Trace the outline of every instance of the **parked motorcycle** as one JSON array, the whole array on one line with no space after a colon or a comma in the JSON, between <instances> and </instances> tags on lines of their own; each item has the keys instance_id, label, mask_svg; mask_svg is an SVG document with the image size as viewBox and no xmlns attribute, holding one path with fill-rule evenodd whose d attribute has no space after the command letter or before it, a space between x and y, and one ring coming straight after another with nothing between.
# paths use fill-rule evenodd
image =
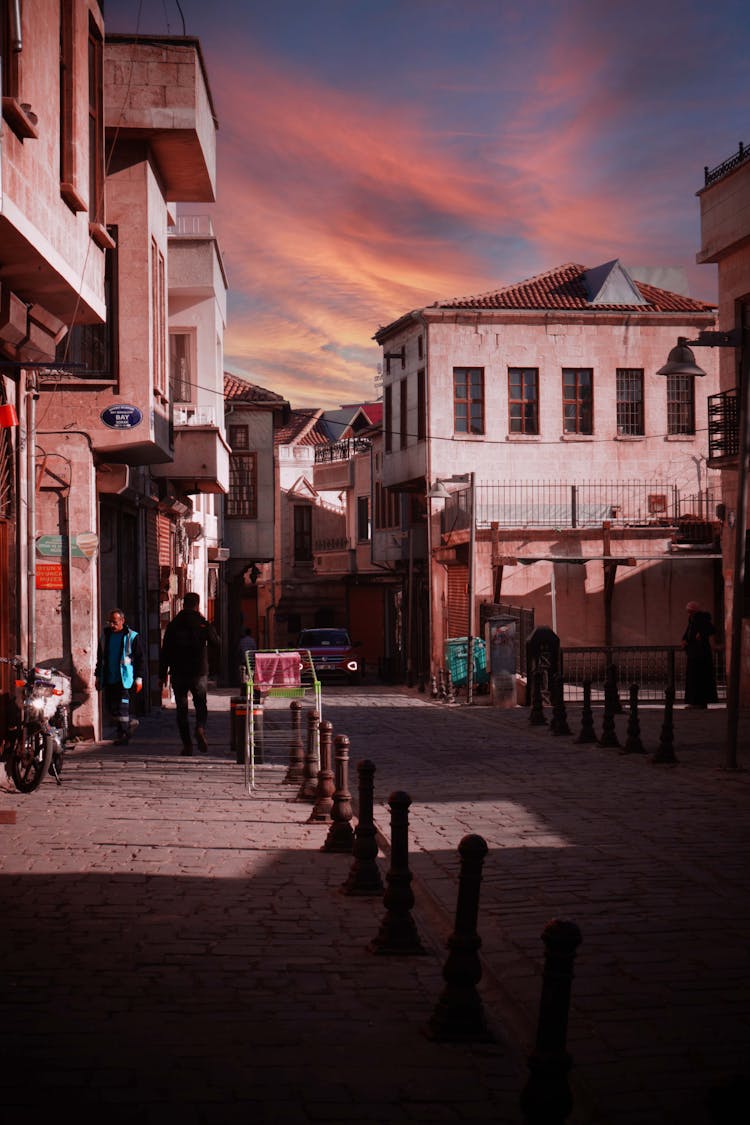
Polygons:
<instances>
[{"instance_id":1,"label":"parked motorcycle","mask_svg":"<svg viewBox=\"0 0 750 1125\"><path fill-rule=\"evenodd\" d=\"M0 658L1 662L9 664L16 670L15 690L10 711L5 748L10 751L8 769L17 789L24 793L34 792L49 771L61 785L61 772L68 739L71 698L71 680L67 674L57 669L37 667L26 669L20 657Z\"/></svg>"}]
</instances>

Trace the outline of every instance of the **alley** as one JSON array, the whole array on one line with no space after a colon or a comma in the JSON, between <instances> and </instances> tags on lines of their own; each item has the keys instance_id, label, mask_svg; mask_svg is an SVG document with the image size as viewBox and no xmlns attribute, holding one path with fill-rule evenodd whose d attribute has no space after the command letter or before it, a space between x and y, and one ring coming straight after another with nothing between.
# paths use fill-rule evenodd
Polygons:
<instances>
[{"instance_id":1,"label":"alley","mask_svg":"<svg viewBox=\"0 0 750 1125\"><path fill-rule=\"evenodd\" d=\"M4 1101L9 1108L74 1107L82 1119L224 1121L520 1122L518 1102L536 1024L542 965L541 929L554 916L576 921L584 936L576 961L568 1044L573 1059L574 1125L709 1125L709 1091L748 1071L748 774L720 771L724 711L675 712L676 767L655 767L647 755L622 755L529 726L527 712L443 706L414 691L371 687L326 691L323 716L351 740L350 788L356 793L356 761L367 756L376 764L376 819L386 844L389 837L388 795L396 788L409 792L411 865L416 899L414 918L428 954L412 958L378 957L367 950L384 912L380 900L347 898L339 893L350 859L320 852L326 826L307 823L309 804L295 801L280 764L259 767L256 793L249 797L229 746L228 691L212 695L209 757L179 759L172 710L148 717L130 749L85 745L70 754L60 789L49 780L31 797L2 793L0 807L17 819L2 825L3 1023L11 1029ZM442 988L441 972L455 908L459 841L469 831L484 835L490 849L485 865L479 916L484 972L480 988L496 1042L476 1045L432 1043L423 1032ZM642 714L643 741L650 755L656 747L662 714L656 709ZM288 717L277 704L280 730Z\"/></svg>"}]
</instances>

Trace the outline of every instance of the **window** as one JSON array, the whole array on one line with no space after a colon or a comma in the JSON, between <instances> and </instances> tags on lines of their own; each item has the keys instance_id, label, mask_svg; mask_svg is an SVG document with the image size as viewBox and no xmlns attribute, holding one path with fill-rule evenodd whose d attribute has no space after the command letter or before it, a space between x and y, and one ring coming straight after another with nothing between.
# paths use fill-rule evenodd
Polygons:
<instances>
[{"instance_id":1,"label":"window","mask_svg":"<svg viewBox=\"0 0 750 1125\"><path fill-rule=\"evenodd\" d=\"M509 368L509 433L538 434L539 430L538 411L538 368Z\"/></svg>"},{"instance_id":2,"label":"window","mask_svg":"<svg viewBox=\"0 0 750 1125\"><path fill-rule=\"evenodd\" d=\"M104 148L103 86L103 47L101 34L90 15L89 21L88 56L88 108L89 130L89 217L91 222L98 223L103 222Z\"/></svg>"},{"instance_id":3,"label":"window","mask_svg":"<svg viewBox=\"0 0 750 1125\"><path fill-rule=\"evenodd\" d=\"M357 538L358 542L365 542L370 540L370 497L365 495L357 498Z\"/></svg>"},{"instance_id":4,"label":"window","mask_svg":"<svg viewBox=\"0 0 750 1125\"><path fill-rule=\"evenodd\" d=\"M593 373L591 369L562 368L563 402L563 433L591 435L593 431L592 419L593 413Z\"/></svg>"},{"instance_id":5,"label":"window","mask_svg":"<svg viewBox=\"0 0 750 1125\"><path fill-rule=\"evenodd\" d=\"M667 376L667 432L671 435L693 435L695 431L694 386L695 377L690 375L679 374Z\"/></svg>"},{"instance_id":6,"label":"window","mask_svg":"<svg viewBox=\"0 0 750 1125\"><path fill-rule=\"evenodd\" d=\"M624 369L618 368L616 372L616 422L618 435L627 436L638 436L644 434L644 374L642 369Z\"/></svg>"},{"instance_id":7,"label":"window","mask_svg":"<svg viewBox=\"0 0 750 1125\"><path fill-rule=\"evenodd\" d=\"M189 403L193 400L192 387L193 382L191 371L191 334L183 332L170 332L169 340L170 352L170 388L172 400L176 402Z\"/></svg>"},{"instance_id":8,"label":"window","mask_svg":"<svg viewBox=\"0 0 750 1125\"><path fill-rule=\"evenodd\" d=\"M458 367L453 369L454 403L454 433L484 434L484 368L476 368Z\"/></svg>"},{"instance_id":9,"label":"window","mask_svg":"<svg viewBox=\"0 0 750 1125\"><path fill-rule=\"evenodd\" d=\"M390 488L385 488L377 478L374 483L374 519L376 529L399 527L401 522L400 499L400 493Z\"/></svg>"},{"instance_id":10,"label":"window","mask_svg":"<svg viewBox=\"0 0 750 1125\"><path fill-rule=\"evenodd\" d=\"M257 519L257 454L250 451L248 426L228 426L228 438L231 449L229 471L229 489L225 503L225 514L227 518Z\"/></svg>"},{"instance_id":11,"label":"window","mask_svg":"<svg viewBox=\"0 0 750 1125\"><path fill-rule=\"evenodd\" d=\"M403 378L400 382L400 448L404 450L407 446L407 440L408 436L407 429L407 380Z\"/></svg>"},{"instance_id":12,"label":"window","mask_svg":"<svg viewBox=\"0 0 750 1125\"><path fill-rule=\"evenodd\" d=\"M165 352L165 280L164 257L157 245L156 240L152 238L151 242L152 322L152 355L154 388L164 396L166 393Z\"/></svg>"},{"instance_id":13,"label":"window","mask_svg":"<svg viewBox=\"0 0 750 1125\"><path fill-rule=\"evenodd\" d=\"M74 371L75 376L82 379L92 376L113 380L117 379L118 369L117 342L118 338L118 296L117 227L111 225L107 230L114 247L105 251L105 265L104 288L106 311L106 322L102 324L73 325L56 349L56 361L62 364L82 364L82 369Z\"/></svg>"},{"instance_id":14,"label":"window","mask_svg":"<svg viewBox=\"0 0 750 1125\"><path fill-rule=\"evenodd\" d=\"M13 3L3 3L0 15L0 59L2 74L2 98L18 99L20 95L20 76L21 52L18 48L21 29L17 27L15 22L16 16Z\"/></svg>"},{"instance_id":15,"label":"window","mask_svg":"<svg viewBox=\"0 0 750 1125\"><path fill-rule=\"evenodd\" d=\"M420 369L417 374L417 440L421 442L426 440L426 396L425 373L425 369Z\"/></svg>"},{"instance_id":16,"label":"window","mask_svg":"<svg viewBox=\"0 0 750 1125\"><path fill-rule=\"evenodd\" d=\"M308 562L312 560L312 508L308 505L294 505L294 562Z\"/></svg>"},{"instance_id":17,"label":"window","mask_svg":"<svg viewBox=\"0 0 750 1125\"><path fill-rule=\"evenodd\" d=\"M392 448L392 385L387 385L384 390L384 440L385 452L391 452Z\"/></svg>"}]
</instances>

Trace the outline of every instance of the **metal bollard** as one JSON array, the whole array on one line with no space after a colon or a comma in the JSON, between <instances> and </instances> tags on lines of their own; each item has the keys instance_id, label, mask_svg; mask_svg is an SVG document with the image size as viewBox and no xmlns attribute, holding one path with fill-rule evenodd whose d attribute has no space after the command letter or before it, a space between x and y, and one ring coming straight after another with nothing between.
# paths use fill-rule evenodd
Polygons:
<instances>
[{"instance_id":1,"label":"metal bollard","mask_svg":"<svg viewBox=\"0 0 750 1125\"><path fill-rule=\"evenodd\" d=\"M358 762L359 794L359 817L354 833L353 853L354 859L347 879L341 888L343 893L349 895L367 896L382 895L384 889L380 870L376 862L378 851L373 809L374 801L374 780L375 766L372 761L366 759Z\"/></svg>"},{"instance_id":2,"label":"metal bollard","mask_svg":"<svg viewBox=\"0 0 750 1125\"><path fill-rule=\"evenodd\" d=\"M284 784L300 784L304 777L304 750L301 735L301 719L302 703L298 700L293 700L290 705L290 710L292 729L292 736L290 744L290 754L288 768L284 778Z\"/></svg>"},{"instance_id":3,"label":"metal bollard","mask_svg":"<svg viewBox=\"0 0 750 1125\"><path fill-rule=\"evenodd\" d=\"M408 812L411 802L409 795L401 790L390 794L389 803L391 811L391 862L386 877L386 889L383 900L386 911L378 933L369 946L370 951L377 954L392 954L417 955L426 953L419 937L411 912L415 899L411 889L412 875L408 866Z\"/></svg>"},{"instance_id":4,"label":"metal bollard","mask_svg":"<svg viewBox=\"0 0 750 1125\"><path fill-rule=\"evenodd\" d=\"M315 823L328 822L333 803L334 783L334 775L331 769L331 748L333 736L332 722L323 720L319 725L320 749L320 767L317 777L317 786L314 805L307 823Z\"/></svg>"},{"instance_id":5,"label":"metal bollard","mask_svg":"<svg viewBox=\"0 0 750 1125\"><path fill-rule=\"evenodd\" d=\"M354 831L351 824L352 814L351 796L348 785L349 738L343 734L335 737L335 789L332 799L331 818L332 822L321 850L331 852L340 852L351 854L354 840Z\"/></svg>"},{"instance_id":6,"label":"metal bollard","mask_svg":"<svg viewBox=\"0 0 750 1125\"><path fill-rule=\"evenodd\" d=\"M627 729L627 735L625 745L621 753L625 754L630 753L646 753L640 735L640 724L638 714L638 685L634 683L630 685L629 694L629 717Z\"/></svg>"},{"instance_id":7,"label":"metal bollard","mask_svg":"<svg viewBox=\"0 0 750 1125\"><path fill-rule=\"evenodd\" d=\"M520 1098L524 1125L563 1125L574 1105L568 1082L568 1075L572 1061L566 1049L567 1031L574 957L581 940L581 932L576 924L555 919L545 927L542 936L545 947L545 961L535 1049L528 1061L530 1076Z\"/></svg>"},{"instance_id":8,"label":"metal bollard","mask_svg":"<svg viewBox=\"0 0 750 1125\"><path fill-rule=\"evenodd\" d=\"M652 762L656 764L677 764L678 760L675 755L674 748L673 710L675 694L674 686L669 685L665 692L665 708L663 722L661 729L658 749L652 757Z\"/></svg>"},{"instance_id":9,"label":"metal bollard","mask_svg":"<svg viewBox=\"0 0 750 1125\"><path fill-rule=\"evenodd\" d=\"M550 726L550 731L555 735L570 735L572 732L567 721L567 714L564 701L564 681L561 675L555 674L552 681L553 703L553 716Z\"/></svg>"},{"instance_id":10,"label":"metal bollard","mask_svg":"<svg viewBox=\"0 0 750 1125\"><path fill-rule=\"evenodd\" d=\"M303 779L297 794L297 800L315 801L317 789L317 777L319 765L318 742L320 715L313 709L307 716L307 745L304 760Z\"/></svg>"},{"instance_id":11,"label":"metal bollard","mask_svg":"<svg viewBox=\"0 0 750 1125\"><path fill-rule=\"evenodd\" d=\"M596 742L597 738L593 721L593 714L591 704L591 691L592 685L590 680L583 681L583 703L581 717L581 727L580 732L575 741L581 744Z\"/></svg>"},{"instance_id":12,"label":"metal bollard","mask_svg":"<svg viewBox=\"0 0 750 1125\"><path fill-rule=\"evenodd\" d=\"M452 674L449 668L446 671L446 702L449 704L455 704L455 698Z\"/></svg>"},{"instance_id":13,"label":"metal bollard","mask_svg":"<svg viewBox=\"0 0 750 1125\"><path fill-rule=\"evenodd\" d=\"M617 736L614 718L616 699L616 689L610 679L606 679L604 687L604 709L602 725L602 733L599 739L599 746L606 748L619 748L621 744Z\"/></svg>"},{"instance_id":14,"label":"metal bollard","mask_svg":"<svg viewBox=\"0 0 750 1125\"><path fill-rule=\"evenodd\" d=\"M619 714L623 713L623 708L619 697L618 684L618 668L616 664L611 664L606 668L605 680L610 682L612 694L612 706L613 714Z\"/></svg>"},{"instance_id":15,"label":"metal bollard","mask_svg":"<svg viewBox=\"0 0 750 1125\"><path fill-rule=\"evenodd\" d=\"M481 978L482 970L479 955L481 940L477 932L477 919L483 863L488 851L487 843L480 835L464 836L458 847L461 864L454 930L448 941L449 954L443 969L445 987L428 1024L427 1033L429 1037L440 1041L463 1042L491 1042L494 1038L488 1027L483 1006L476 987Z\"/></svg>"},{"instance_id":16,"label":"metal bollard","mask_svg":"<svg viewBox=\"0 0 750 1125\"><path fill-rule=\"evenodd\" d=\"M438 699L438 693L437 680L434 672L431 677L431 697L434 701Z\"/></svg>"}]
</instances>

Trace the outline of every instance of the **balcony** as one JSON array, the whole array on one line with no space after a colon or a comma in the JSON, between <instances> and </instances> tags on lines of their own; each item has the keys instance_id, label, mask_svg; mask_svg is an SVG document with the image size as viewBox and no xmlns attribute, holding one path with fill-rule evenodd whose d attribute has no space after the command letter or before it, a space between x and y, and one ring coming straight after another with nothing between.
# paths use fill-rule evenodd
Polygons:
<instances>
[{"instance_id":1,"label":"balcony","mask_svg":"<svg viewBox=\"0 0 750 1125\"><path fill-rule=\"evenodd\" d=\"M369 454L371 447L370 439L358 438L351 438L317 447L315 451L315 460L313 474L314 487L319 491L339 491L353 487L354 481L354 458L361 454Z\"/></svg>"},{"instance_id":2,"label":"balcony","mask_svg":"<svg viewBox=\"0 0 750 1125\"><path fill-rule=\"evenodd\" d=\"M709 445L708 466L716 468L736 462L739 450L738 399L737 387L708 397L708 425Z\"/></svg>"},{"instance_id":3,"label":"balcony","mask_svg":"<svg viewBox=\"0 0 750 1125\"><path fill-rule=\"evenodd\" d=\"M152 471L154 476L171 480L179 490L186 494L202 493L227 494L229 486L229 448L219 427L215 409L209 407L189 408L175 408L174 415L174 455L171 463L153 466Z\"/></svg>"},{"instance_id":4,"label":"balcony","mask_svg":"<svg viewBox=\"0 0 750 1125\"><path fill-rule=\"evenodd\" d=\"M108 135L117 133L120 142L147 140L168 199L187 202L215 200L216 158L216 122L198 41L178 38L139 39L131 35L108 34L105 46L105 123Z\"/></svg>"}]
</instances>

